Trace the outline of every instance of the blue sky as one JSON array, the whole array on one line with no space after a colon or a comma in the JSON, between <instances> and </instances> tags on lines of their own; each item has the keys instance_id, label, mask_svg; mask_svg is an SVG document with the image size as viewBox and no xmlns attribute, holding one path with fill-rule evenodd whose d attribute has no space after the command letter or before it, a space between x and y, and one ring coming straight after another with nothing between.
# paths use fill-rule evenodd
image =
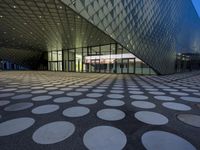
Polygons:
<instances>
[{"instance_id":1,"label":"blue sky","mask_svg":"<svg viewBox=\"0 0 200 150\"><path fill-rule=\"evenodd\" d=\"M200 18L200 0L192 0L193 3Z\"/></svg>"}]
</instances>

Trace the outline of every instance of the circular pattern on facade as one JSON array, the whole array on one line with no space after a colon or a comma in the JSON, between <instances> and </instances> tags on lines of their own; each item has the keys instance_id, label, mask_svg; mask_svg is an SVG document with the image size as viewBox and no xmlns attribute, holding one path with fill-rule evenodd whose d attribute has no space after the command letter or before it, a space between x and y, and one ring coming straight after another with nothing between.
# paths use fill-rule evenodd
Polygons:
<instances>
[{"instance_id":1,"label":"circular pattern on facade","mask_svg":"<svg viewBox=\"0 0 200 150\"><path fill-rule=\"evenodd\" d=\"M191 89L182 89L182 91L189 92L199 92L199 90Z\"/></svg>"},{"instance_id":2,"label":"circular pattern on facade","mask_svg":"<svg viewBox=\"0 0 200 150\"><path fill-rule=\"evenodd\" d=\"M17 100L18 99L24 99L32 97L32 94L20 94L22 95L17 95L10 98Z\"/></svg>"},{"instance_id":3,"label":"circular pattern on facade","mask_svg":"<svg viewBox=\"0 0 200 150\"><path fill-rule=\"evenodd\" d=\"M163 131L148 131L142 135L142 143L147 150L181 150L196 150L196 148L190 143L184 139L183 138L171 133Z\"/></svg>"},{"instance_id":4,"label":"circular pattern on facade","mask_svg":"<svg viewBox=\"0 0 200 150\"><path fill-rule=\"evenodd\" d=\"M102 97L103 95L104 94L96 93L90 93L85 96L89 97L94 98Z\"/></svg>"},{"instance_id":5,"label":"circular pattern on facade","mask_svg":"<svg viewBox=\"0 0 200 150\"><path fill-rule=\"evenodd\" d=\"M10 101L6 100L1 100L0 102L0 106L4 106L10 103Z\"/></svg>"},{"instance_id":6,"label":"circular pattern on facade","mask_svg":"<svg viewBox=\"0 0 200 150\"><path fill-rule=\"evenodd\" d=\"M32 112L34 114L45 114L54 112L59 109L59 106L57 105L51 104L47 104L49 105L45 105L39 106L33 109Z\"/></svg>"},{"instance_id":7,"label":"circular pattern on facade","mask_svg":"<svg viewBox=\"0 0 200 150\"><path fill-rule=\"evenodd\" d=\"M111 100L113 99L104 101L104 105L109 106L115 107L122 106L125 104L123 101L119 100Z\"/></svg>"},{"instance_id":8,"label":"circular pattern on facade","mask_svg":"<svg viewBox=\"0 0 200 150\"><path fill-rule=\"evenodd\" d=\"M75 126L72 123L64 121L59 121L55 122L49 123L45 125L44 125L35 131L32 137L33 141L39 144L54 144L62 141L68 138L73 134L75 130Z\"/></svg>"},{"instance_id":9,"label":"circular pattern on facade","mask_svg":"<svg viewBox=\"0 0 200 150\"><path fill-rule=\"evenodd\" d=\"M80 92L70 92L66 94L68 95L66 96L79 96L83 94Z\"/></svg>"},{"instance_id":10,"label":"circular pattern on facade","mask_svg":"<svg viewBox=\"0 0 200 150\"><path fill-rule=\"evenodd\" d=\"M176 116L178 117L177 118L181 121L187 124L195 127L199 127L200 129L200 116L199 115L189 114L180 114Z\"/></svg>"},{"instance_id":11,"label":"circular pattern on facade","mask_svg":"<svg viewBox=\"0 0 200 150\"><path fill-rule=\"evenodd\" d=\"M136 107L141 108L147 109L151 109L156 107L156 105L150 102L142 101L133 101L131 104Z\"/></svg>"},{"instance_id":12,"label":"circular pattern on facade","mask_svg":"<svg viewBox=\"0 0 200 150\"><path fill-rule=\"evenodd\" d=\"M180 96L185 96L189 95L189 94L182 92L170 92L170 94Z\"/></svg>"},{"instance_id":13,"label":"circular pattern on facade","mask_svg":"<svg viewBox=\"0 0 200 150\"><path fill-rule=\"evenodd\" d=\"M31 99L34 101L44 101L48 100L52 98L53 97L48 95L44 95L42 96L38 96Z\"/></svg>"},{"instance_id":14,"label":"circular pattern on facade","mask_svg":"<svg viewBox=\"0 0 200 150\"><path fill-rule=\"evenodd\" d=\"M135 118L141 121L142 122L153 125L163 125L168 123L168 119L163 115L158 113L147 111L140 111L135 113Z\"/></svg>"},{"instance_id":15,"label":"circular pattern on facade","mask_svg":"<svg viewBox=\"0 0 200 150\"><path fill-rule=\"evenodd\" d=\"M23 103L18 103L10 105L4 108L5 111L18 111L27 109L33 106L33 103L27 102L21 102Z\"/></svg>"},{"instance_id":16,"label":"circular pattern on facade","mask_svg":"<svg viewBox=\"0 0 200 150\"><path fill-rule=\"evenodd\" d=\"M59 90L66 91L70 91L74 89L72 88L71 88L65 87L67 88L62 88Z\"/></svg>"},{"instance_id":17,"label":"circular pattern on facade","mask_svg":"<svg viewBox=\"0 0 200 150\"><path fill-rule=\"evenodd\" d=\"M115 99L119 99L124 98L124 95L118 94L108 94L107 97Z\"/></svg>"},{"instance_id":18,"label":"circular pattern on facade","mask_svg":"<svg viewBox=\"0 0 200 150\"><path fill-rule=\"evenodd\" d=\"M88 98L84 98L79 100L78 99L78 103L84 105L91 105L97 103L97 100L96 99Z\"/></svg>"},{"instance_id":19,"label":"circular pattern on facade","mask_svg":"<svg viewBox=\"0 0 200 150\"><path fill-rule=\"evenodd\" d=\"M200 102L200 98L196 97L192 97L186 96L188 97L179 97L183 100L193 102Z\"/></svg>"},{"instance_id":20,"label":"circular pattern on facade","mask_svg":"<svg viewBox=\"0 0 200 150\"><path fill-rule=\"evenodd\" d=\"M71 107L66 109L63 111L63 115L67 117L80 117L88 114L90 111L87 107L79 106L74 106L76 107Z\"/></svg>"},{"instance_id":21,"label":"circular pattern on facade","mask_svg":"<svg viewBox=\"0 0 200 150\"><path fill-rule=\"evenodd\" d=\"M78 88L80 89L76 89L75 91L80 92L85 92L89 90L90 89Z\"/></svg>"},{"instance_id":22,"label":"circular pattern on facade","mask_svg":"<svg viewBox=\"0 0 200 150\"><path fill-rule=\"evenodd\" d=\"M174 110L183 111L187 111L191 110L191 107L184 104L172 102L166 102L162 104L164 107Z\"/></svg>"},{"instance_id":23,"label":"circular pattern on facade","mask_svg":"<svg viewBox=\"0 0 200 150\"><path fill-rule=\"evenodd\" d=\"M121 94L125 92L122 90L110 90L110 93Z\"/></svg>"},{"instance_id":24,"label":"circular pattern on facade","mask_svg":"<svg viewBox=\"0 0 200 150\"><path fill-rule=\"evenodd\" d=\"M155 99L165 101L174 101L175 99L175 98L168 96L154 96Z\"/></svg>"},{"instance_id":25,"label":"circular pattern on facade","mask_svg":"<svg viewBox=\"0 0 200 150\"><path fill-rule=\"evenodd\" d=\"M74 98L70 97L60 97L53 100L55 103L65 103L70 102L74 100Z\"/></svg>"},{"instance_id":26,"label":"circular pattern on facade","mask_svg":"<svg viewBox=\"0 0 200 150\"><path fill-rule=\"evenodd\" d=\"M125 117L125 113L123 111L116 109L103 109L97 112L98 119L99 118L103 120L110 121L114 121L121 120Z\"/></svg>"},{"instance_id":27,"label":"circular pattern on facade","mask_svg":"<svg viewBox=\"0 0 200 150\"><path fill-rule=\"evenodd\" d=\"M179 90L175 89L163 89L164 91L171 92L177 92Z\"/></svg>"},{"instance_id":28,"label":"circular pattern on facade","mask_svg":"<svg viewBox=\"0 0 200 150\"><path fill-rule=\"evenodd\" d=\"M25 117L21 118L18 118L10 120L0 123L0 136L6 136L21 132L22 131L30 127L34 124L35 120L31 118Z\"/></svg>"},{"instance_id":29,"label":"circular pattern on facade","mask_svg":"<svg viewBox=\"0 0 200 150\"><path fill-rule=\"evenodd\" d=\"M127 139L125 134L120 130L114 127L108 126L98 126L93 128L92 128L85 133L83 139L84 144L88 149L93 150L120 150L124 148L127 142Z\"/></svg>"},{"instance_id":30,"label":"circular pattern on facade","mask_svg":"<svg viewBox=\"0 0 200 150\"><path fill-rule=\"evenodd\" d=\"M148 97L143 95L131 95L130 98L138 100L144 100L148 99Z\"/></svg>"}]
</instances>

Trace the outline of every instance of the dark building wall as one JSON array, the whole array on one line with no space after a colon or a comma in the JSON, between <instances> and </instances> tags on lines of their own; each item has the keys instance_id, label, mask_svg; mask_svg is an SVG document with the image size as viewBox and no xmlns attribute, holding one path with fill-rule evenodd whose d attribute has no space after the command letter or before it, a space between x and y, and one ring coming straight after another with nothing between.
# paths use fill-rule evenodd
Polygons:
<instances>
[{"instance_id":1,"label":"dark building wall","mask_svg":"<svg viewBox=\"0 0 200 150\"><path fill-rule=\"evenodd\" d=\"M42 55L42 52L35 51L29 50L20 49L6 48L1 47L0 50L0 60L8 61L8 62L22 66L28 69L38 69L39 64L40 65L42 58L41 59Z\"/></svg>"},{"instance_id":2,"label":"dark building wall","mask_svg":"<svg viewBox=\"0 0 200 150\"><path fill-rule=\"evenodd\" d=\"M89 1L77 0L73 1L69 0L61 0L71 8L95 25L107 34L125 47L131 52L155 69L159 74L165 74L174 73L175 71L176 50L180 49L183 42L185 38L181 38L185 35L179 33L187 29L182 25L188 22L191 14L196 15L193 7L191 7L192 4L190 0L123 0L101 0L103 1L95 0ZM192 35L189 36L192 37L194 32L187 33Z\"/></svg>"}]
</instances>

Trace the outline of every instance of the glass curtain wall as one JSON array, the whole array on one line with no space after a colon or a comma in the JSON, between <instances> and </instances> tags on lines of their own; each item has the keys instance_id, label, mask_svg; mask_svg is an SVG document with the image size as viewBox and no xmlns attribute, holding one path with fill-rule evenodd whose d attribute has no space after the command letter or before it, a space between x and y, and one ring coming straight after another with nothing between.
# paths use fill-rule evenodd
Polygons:
<instances>
[{"instance_id":1,"label":"glass curtain wall","mask_svg":"<svg viewBox=\"0 0 200 150\"><path fill-rule=\"evenodd\" d=\"M131 53L129 52L119 44L114 43L114 44L96 46L79 48L59 51L54 51L48 52L49 66L49 70L54 71L78 72L99 73L109 73L130 74L136 74L151 75L156 73L146 64Z\"/></svg>"}]
</instances>

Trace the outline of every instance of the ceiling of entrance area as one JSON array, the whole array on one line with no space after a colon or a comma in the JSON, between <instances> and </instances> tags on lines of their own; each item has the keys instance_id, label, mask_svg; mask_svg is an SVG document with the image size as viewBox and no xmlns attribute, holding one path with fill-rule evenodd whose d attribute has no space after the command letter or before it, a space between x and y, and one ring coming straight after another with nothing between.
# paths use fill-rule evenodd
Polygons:
<instances>
[{"instance_id":1,"label":"ceiling of entrance area","mask_svg":"<svg viewBox=\"0 0 200 150\"><path fill-rule=\"evenodd\" d=\"M0 3L0 47L7 47L28 49L39 50L56 50L73 48L75 47L92 46L101 44L114 43L114 41L107 35L90 23L83 18L77 15L72 9L68 7L58 0L1 0Z\"/></svg>"}]
</instances>

